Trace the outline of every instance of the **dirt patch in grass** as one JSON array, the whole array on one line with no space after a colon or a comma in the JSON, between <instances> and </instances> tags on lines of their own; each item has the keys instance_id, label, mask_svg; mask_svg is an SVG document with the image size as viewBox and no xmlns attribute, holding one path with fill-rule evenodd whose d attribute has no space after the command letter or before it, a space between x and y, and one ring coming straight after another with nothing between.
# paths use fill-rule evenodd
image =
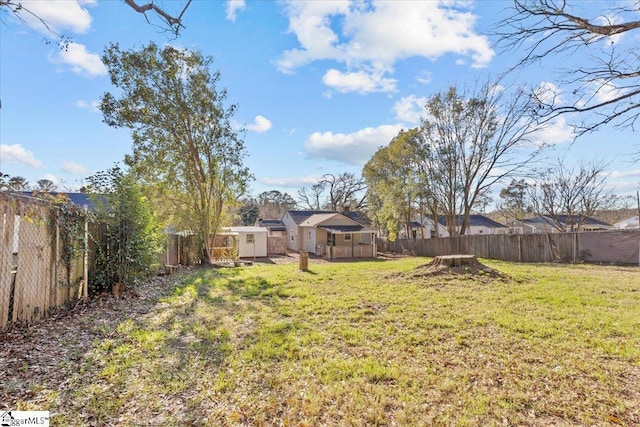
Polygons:
<instances>
[{"instance_id":1,"label":"dirt patch in grass","mask_svg":"<svg viewBox=\"0 0 640 427\"><path fill-rule=\"evenodd\" d=\"M509 275L478 262L472 264L460 266L449 266L430 263L420 265L410 271L391 274L389 278L406 279L413 280L417 279L428 284L435 284L453 281L458 282L462 281L477 284L487 285L496 281L507 282L515 280Z\"/></svg>"}]
</instances>

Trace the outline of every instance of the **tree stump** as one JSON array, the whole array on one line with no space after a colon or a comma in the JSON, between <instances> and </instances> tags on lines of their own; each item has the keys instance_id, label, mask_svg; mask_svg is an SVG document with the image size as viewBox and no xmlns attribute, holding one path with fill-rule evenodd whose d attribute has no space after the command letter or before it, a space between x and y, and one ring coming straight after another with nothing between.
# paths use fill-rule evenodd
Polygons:
<instances>
[{"instance_id":1,"label":"tree stump","mask_svg":"<svg viewBox=\"0 0 640 427\"><path fill-rule=\"evenodd\" d=\"M458 255L453 255L437 256L427 265L432 266L461 267L462 266L476 266L480 265L475 255L468 255L456 254Z\"/></svg>"}]
</instances>

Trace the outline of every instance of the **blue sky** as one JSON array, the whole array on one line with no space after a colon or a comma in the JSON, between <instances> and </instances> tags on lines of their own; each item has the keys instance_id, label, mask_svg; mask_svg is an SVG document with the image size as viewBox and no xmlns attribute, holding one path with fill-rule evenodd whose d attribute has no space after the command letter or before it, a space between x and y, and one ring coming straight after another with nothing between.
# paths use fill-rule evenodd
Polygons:
<instances>
[{"instance_id":1,"label":"blue sky","mask_svg":"<svg viewBox=\"0 0 640 427\"><path fill-rule=\"evenodd\" d=\"M32 184L42 177L56 182L59 190L76 191L92 173L110 168L132 150L128 131L107 127L95 105L105 91L113 91L100 58L107 43L116 42L126 49L153 42L198 50L215 58L213 67L221 73L220 86L228 90L228 101L238 105L237 126L247 129L244 139L249 155L245 162L257 179L250 185L253 195L272 188L295 195L299 187L313 185L324 173L361 172L362 166L380 146L386 145L400 130L418 126L425 99L453 84L472 85L477 79L504 72L518 56L517 52L500 52L492 48L493 40L486 34L504 17L511 1L436 1L214 1L194 0L183 16L185 27L177 39L162 30L161 23L151 17L151 24L123 2L114 0L23 0L25 6L47 20L53 30L72 39L67 52L44 42L51 35L32 22L29 28L3 12L0 27L0 169L4 174L25 176ZM634 194L640 187L640 165L629 162L630 154L639 150L637 133L610 128L581 138L573 143L567 124L560 119L544 136L553 147L547 156L608 162L609 185L616 194ZM554 84L552 65L523 71L517 77L529 85ZM188 0L154 1L176 16ZM589 2L593 8L603 8L611 2Z\"/></svg>"}]
</instances>

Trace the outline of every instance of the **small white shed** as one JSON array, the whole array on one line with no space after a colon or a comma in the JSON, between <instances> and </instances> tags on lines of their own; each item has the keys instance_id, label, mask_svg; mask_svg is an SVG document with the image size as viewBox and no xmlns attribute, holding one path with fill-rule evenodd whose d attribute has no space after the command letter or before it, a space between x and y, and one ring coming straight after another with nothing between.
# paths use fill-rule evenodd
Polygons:
<instances>
[{"instance_id":1,"label":"small white shed","mask_svg":"<svg viewBox=\"0 0 640 427\"><path fill-rule=\"evenodd\" d=\"M222 230L239 234L239 258L267 257L267 242L268 230L266 227L250 226L237 226L233 227L226 227Z\"/></svg>"}]
</instances>

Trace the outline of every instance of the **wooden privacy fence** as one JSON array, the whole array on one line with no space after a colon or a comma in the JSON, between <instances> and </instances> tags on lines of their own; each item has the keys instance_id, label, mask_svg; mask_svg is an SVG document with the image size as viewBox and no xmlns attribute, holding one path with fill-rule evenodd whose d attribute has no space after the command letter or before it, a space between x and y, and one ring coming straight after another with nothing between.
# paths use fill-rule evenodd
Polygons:
<instances>
[{"instance_id":1,"label":"wooden privacy fence","mask_svg":"<svg viewBox=\"0 0 640 427\"><path fill-rule=\"evenodd\" d=\"M419 240L401 239L391 242L384 239L377 239L378 250L383 252L404 253L433 257L441 255L464 254L476 255L478 257L517 262L584 262L640 265L640 230L616 230L610 231L533 234L513 234L469 235Z\"/></svg>"},{"instance_id":2,"label":"wooden privacy fence","mask_svg":"<svg viewBox=\"0 0 640 427\"><path fill-rule=\"evenodd\" d=\"M80 248L69 246L69 239L65 237L66 224L63 212L52 203L41 200L5 192L0 192L0 330L10 323L29 322L44 317L53 309L87 296L88 274L88 260L86 247L88 228L87 220L85 215L78 232L85 234Z\"/></svg>"}]
</instances>

